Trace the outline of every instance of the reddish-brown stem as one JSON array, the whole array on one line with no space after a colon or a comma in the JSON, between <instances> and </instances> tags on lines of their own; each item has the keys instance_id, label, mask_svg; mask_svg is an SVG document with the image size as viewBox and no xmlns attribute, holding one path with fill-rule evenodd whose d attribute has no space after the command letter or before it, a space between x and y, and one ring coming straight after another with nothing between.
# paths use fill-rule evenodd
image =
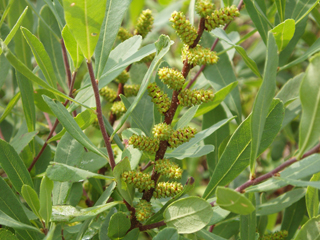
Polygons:
<instances>
[{"instance_id":1,"label":"reddish-brown stem","mask_svg":"<svg viewBox=\"0 0 320 240\"><path fill-rule=\"evenodd\" d=\"M139 228L140 231L144 231L149 230L154 228L158 228L167 224L163 221L162 221L160 222L159 222L147 225L141 226Z\"/></svg>"},{"instance_id":2,"label":"reddish-brown stem","mask_svg":"<svg viewBox=\"0 0 320 240\"><path fill-rule=\"evenodd\" d=\"M215 226L216 225L211 225L209 229L209 232L212 232Z\"/></svg>"},{"instance_id":3,"label":"reddish-brown stem","mask_svg":"<svg viewBox=\"0 0 320 240\"><path fill-rule=\"evenodd\" d=\"M91 207L95 204L93 202L89 197L87 193L83 187L83 194L86 198L85 203L86 203L88 207Z\"/></svg>"},{"instance_id":4,"label":"reddish-brown stem","mask_svg":"<svg viewBox=\"0 0 320 240\"><path fill-rule=\"evenodd\" d=\"M140 168L141 173L142 172L145 171L148 167L152 165L154 163L151 161L150 160L147 164Z\"/></svg>"},{"instance_id":5,"label":"reddish-brown stem","mask_svg":"<svg viewBox=\"0 0 320 240\"><path fill-rule=\"evenodd\" d=\"M48 144L48 140L52 137L55 130L60 120L56 119L45 142L38 154L33 160L33 161L29 167L28 170L30 172L42 154L44 150ZM78 72L74 72L70 86L69 95L69 97L72 97L73 89L75 80L77 73ZM66 106L69 102L69 100L66 100L63 105Z\"/></svg>"},{"instance_id":6,"label":"reddish-brown stem","mask_svg":"<svg viewBox=\"0 0 320 240\"><path fill-rule=\"evenodd\" d=\"M48 113L44 112L43 113L44 115L48 124L50 131L52 129L53 125L52 124L49 116ZM52 134L55 135L55 132Z\"/></svg>"},{"instance_id":7,"label":"reddish-brown stem","mask_svg":"<svg viewBox=\"0 0 320 240\"><path fill-rule=\"evenodd\" d=\"M266 180L270 178L284 169L294 163L298 161L296 157L295 157L288 160L273 170L259 177L252 180L248 180L248 181L237 188L236 187L236 191L241 192L241 193L245 191L244 190L250 186L255 185ZM301 159L302 159L320 151L320 143L313 148L304 154Z\"/></svg>"},{"instance_id":8,"label":"reddish-brown stem","mask_svg":"<svg viewBox=\"0 0 320 240\"><path fill-rule=\"evenodd\" d=\"M67 77L67 81L69 89L72 89L70 88L72 80L71 79L71 74L70 67L68 59L67 52L64 42L63 38L62 40L61 38L61 45L63 57L65 68L66 73Z\"/></svg>"},{"instance_id":9,"label":"reddish-brown stem","mask_svg":"<svg viewBox=\"0 0 320 240\"><path fill-rule=\"evenodd\" d=\"M192 45L190 45L190 48L192 48L196 47L199 42L205 27L205 18L201 18L199 24L197 33L197 37L194 41Z\"/></svg>"},{"instance_id":10,"label":"reddish-brown stem","mask_svg":"<svg viewBox=\"0 0 320 240\"><path fill-rule=\"evenodd\" d=\"M135 213L135 208L129 204L126 200L123 200L123 201L125 204L127 208L131 214L131 227L128 231L128 232L134 228L142 226L142 225L137 219Z\"/></svg>"},{"instance_id":11,"label":"reddish-brown stem","mask_svg":"<svg viewBox=\"0 0 320 240\"><path fill-rule=\"evenodd\" d=\"M1 127L0 130L0 137L2 140L6 140L5 139L2 132Z\"/></svg>"},{"instance_id":12,"label":"reddish-brown stem","mask_svg":"<svg viewBox=\"0 0 320 240\"><path fill-rule=\"evenodd\" d=\"M204 69L206 65L202 65L194 77L190 80L185 89L189 89L192 85L197 79L200 75L201 73ZM218 43L220 39L218 38L216 38L211 48L211 51L213 51ZM240 12L240 10L241 9L243 2L243 0L241 0L238 5L237 7ZM226 29L229 25L229 23L224 26L223 30L227 30Z\"/></svg>"},{"instance_id":13,"label":"reddish-brown stem","mask_svg":"<svg viewBox=\"0 0 320 240\"><path fill-rule=\"evenodd\" d=\"M101 105L99 92L98 85L95 79L94 73L92 65L92 62L87 60L87 65L91 81L95 97L96 105L96 110L99 124L102 135L105 142L108 154L109 159L109 163L111 167L112 171L113 170L115 166L115 162L113 153L111 145L108 134L107 135L106 129L104 126L102 111Z\"/></svg>"}]
</instances>

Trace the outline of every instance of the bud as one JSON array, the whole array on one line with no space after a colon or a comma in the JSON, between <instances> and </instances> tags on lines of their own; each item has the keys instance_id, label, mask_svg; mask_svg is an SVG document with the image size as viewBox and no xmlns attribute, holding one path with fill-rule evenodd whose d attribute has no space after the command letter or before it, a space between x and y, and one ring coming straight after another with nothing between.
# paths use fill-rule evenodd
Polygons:
<instances>
[{"instance_id":1,"label":"bud","mask_svg":"<svg viewBox=\"0 0 320 240\"><path fill-rule=\"evenodd\" d=\"M116 118L120 118L126 111L126 109L124 103L121 101L118 101L114 102L110 110L112 110L110 111L118 117Z\"/></svg>"},{"instance_id":2,"label":"bud","mask_svg":"<svg viewBox=\"0 0 320 240\"><path fill-rule=\"evenodd\" d=\"M215 10L211 15L206 17L205 23L205 27L207 31L210 31L222 25L225 25L231 22L234 18L239 16L240 15L239 11L236 6L232 5L232 6L219 9L220 10Z\"/></svg>"},{"instance_id":3,"label":"bud","mask_svg":"<svg viewBox=\"0 0 320 240\"><path fill-rule=\"evenodd\" d=\"M198 90L192 90L186 89L182 91L181 91L178 96L179 104L183 106L189 107L195 105L199 105L213 100L214 99L214 95L212 90L202 90L204 89Z\"/></svg>"},{"instance_id":4,"label":"bud","mask_svg":"<svg viewBox=\"0 0 320 240\"><path fill-rule=\"evenodd\" d=\"M150 188L154 188L155 185L153 180L151 180L151 176L148 174L140 172L131 171L127 171L122 173L121 177L123 181L129 184L131 184L141 192L144 190L149 190Z\"/></svg>"},{"instance_id":5,"label":"bud","mask_svg":"<svg viewBox=\"0 0 320 240\"><path fill-rule=\"evenodd\" d=\"M130 144L134 146L134 148L138 148L139 150L148 152L152 154L156 152L158 152L157 151L159 147L159 140L157 139L152 139L148 137L144 136L139 136L135 134L133 134L129 139L129 144Z\"/></svg>"},{"instance_id":6,"label":"bud","mask_svg":"<svg viewBox=\"0 0 320 240\"><path fill-rule=\"evenodd\" d=\"M203 48L202 46L198 45L194 48L189 48L186 44L182 51L182 59L183 63L187 58L189 64L196 65L200 65L213 64L217 63L218 59L219 59L215 52L214 52L207 48Z\"/></svg>"},{"instance_id":7,"label":"bud","mask_svg":"<svg viewBox=\"0 0 320 240\"><path fill-rule=\"evenodd\" d=\"M98 118L97 118L92 122L92 126L99 130L100 130L99 121L98 123Z\"/></svg>"},{"instance_id":8,"label":"bud","mask_svg":"<svg viewBox=\"0 0 320 240\"><path fill-rule=\"evenodd\" d=\"M118 33L117 37L123 42L124 41L132 37L133 35L128 31L122 27L120 27Z\"/></svg>"},{"instance_id":9,"label":"bud","mask_svg":"<svg viewBox=\"0 0 320 240\"><path fill-rule=\"evenodd\" d=\"M157 53L153 53L149 55L139 61L138 63L148 63L152 62L152 61L154 58L156 54Z\"/></svg>"},{"instance_id":10,"label":"bud","mask_svg":"<svg viewBox=\"0 0 320 240\"><path fill-rule=\"evenodd\" d=\"M110 88L106 86L106 87L101 88L99 92L102 97L108 102L113 102L117 97L117 93L113 90Z\"/></svg>"},{"instance_id":11,"label":"bud","mask_svg":"<svg viewBox=\"0 0 320 240\"><path fill-rule=\"evenodd\" d=\"M282 231L280 231L265 235L262 237L258 239L265 240L282 240L286 239L288 235L288 231L284 230Z\"/></svg>"},{"instance_id":12,"label":"bud","mask_svg":"<svg viewBox=\"0 0 320 240\"><path fill-rule=\"evenodd\" d=\"M178 130L173 132L173 133L169 139L168 142L170 146L170 148L175 148L184 143L189 141L192 137L193 138L196 133L197 132L195 128L187 127L182 128L184 129L178 129Z\"/></svg>"},{"instance_id":13,"label":"bud","mask_svg":"<svg viewBox=\"0 0 320 240\"><path fill-rule=\"evenodd\" d=\"M154 198L158 198L173 197L182 191L183 189L183 187L181 183L173 182L159 182L156 187L153 193Z\"/></svg>"},{"instance_id":14,"label":"bud","mask_svg":"<svg viewBox=\"0 0 320 240\"><path fill-rule=\"evenodd\" d=\"M153 215L153 209L151 203L145 200L141 199L139 203L136 205L135 210L135 215L138 221L141 222L145 221Z\"/></svg>"},{"instance_id":15,"label":"bud","mask_svg":"<svg viewBox=\"0 0 320 240\"><path fill-rule=\"evenodd\" d=\"M182 169L176 164L168 159L162 159L156 161L154 167L155 167L155 171L167 177L167 178L171 178L180 179L182 175Z\"/></svg>"},{"instance_id":16,"label":"bud","mask_svg":"<svg viewBox=\"0 0 320 240\"><path fill-rule=\"evenodd\" d=\"M119 83L123 83L123 84L127 82L130 77L129 73L125 70L119 74L115 80L115 81Z\"/></svg>"},{"instance_id":17,"label":"bud","mask_svg":"<svg viewBox=\"0 0 320 240\"><path fill-rule=\"evenodd\" d=\"M147 9L143 11L142 12L137 21L136 28L134 34L137 35L141 35L143 39L144 38L145 38L147 34L151 31L154 20L153 16L152 15L152 11L148 9Z\"/></svg>"},{"instance_id":18,"label":"bud","mask_svg":"<svg viewBox=\"0 0 320 240\"><path fill-rule=\"evenodd\" d=\"M158 74L159 78L166 84L168 85L168 87L177 91L181 90L185 81L185 79L182 74L181 72L175 70L170 68L165 67L160 69L159 68Z\"/></svg>"},{"instance_id":19,"label":"bud","mask_svg":"<svg viewBox=\"0 0 320 240\"><path fill-rule=\"evenodd\" d=\"M171 126L166 124L167 123L161 123L154 126L152 131L154 138L162 140L167 140L169 139L171 135L173 130L172 130Z\"/></svg>"},{"instance_id":20,"label":"bud","mask_svg":"<svg viewBox=\"0 0 320 240\"><path fill-rule=\"evenodd\" d=\"M136 96L139 91L140 87L140 85L136 84L132 85L124 85L124 95L127 97Z\"/></svg>"},{"instance_id":21,"label":"bud","mask_svg":"<svg viewBox=\"0 0 320 240\"><path fill-rule=\"evenodd\" d=\"M215 7L211 0L197 0L195 5L195 9L198 14L203 18L204 18L211 15L213 12L215 8Z\"/></svg>"},{"instance_id":22,"label":"bud","mask_svg":"<svg viewBox=\"0 0 320 240\"><path fill-rule=\"evenodd\" d=\"M175 29L177 34L182 41L187 45L192 45L194 41L197 37L197 31L195 27L187 20L186 19L185 15L181 12L174 11L171 16L170 21L171 22L173 23L172 27Z\"/></svg>"},{"instance_id":23,"label":"bud","mask_svg":"<svg viewBox=\"0 0 320 240\"><path fill-rule=\"evenodd\" d=\"M164 113L168 111L170 107L171 103L170 100L167 95L162 91L160 89L156 84L157 83L150 83L148 87L149 96L152 98L152 102L156 105L160 113Z\"/></svg>"}]
</instances>

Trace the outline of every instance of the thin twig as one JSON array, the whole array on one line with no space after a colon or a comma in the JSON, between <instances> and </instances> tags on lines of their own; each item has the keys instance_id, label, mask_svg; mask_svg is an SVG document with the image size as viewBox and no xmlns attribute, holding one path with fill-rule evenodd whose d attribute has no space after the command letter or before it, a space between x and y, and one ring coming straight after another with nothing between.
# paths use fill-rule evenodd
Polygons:
<instances>
[{"instance_id":1,"label":"thin twig","mask_svg":"<svg viewBox=\"0 0 320 240\"><path fill-rule=\"evenodd\" d=\"M1 127L0 130L0 137L2 140L6 140L5 139L2 132Z\"/></svg>"},{"instance_id":2,"label":"thin twig","mask_svg":"<svg viewBox=\"0 0 320 240\"><path fill-rule=\"evenodd\" d=\"M67 81L69 89L72 89L70 88L72 80L71 79L71 72L69 63L68 59L67 52L64 42L63 38L62 40L61 38L61 45L63 57L65 68L66 73L67 77Z\"/></svg>"},{"instance_id":3,"label":"thin twig","mask_svg":"<svg viewBox=\"0 0 320 240\"><path fill-rule=\"evenodd\" d=\"M44 115L48 124L50 131L52 129L53 125L52 124L49 116L48 113L44 112L43 113ZM55 132L52 134L55 135Z\"/></svg>"},{"instance_id":4,"label":"thin twig","mask_svg":"<svg viewBox=\"0 0 320 240\"><path fill-rule=\"evenodd\" d=\"M295 157L293 157L271 171L259 177L252 180L248 180L248 181L237 188L236 187L236 191L243 193L245 189L249 187L249 186L256 185L261 182L266 180L270 178L292 164L298 161L299 160ZM301 159L302 159L320 151L320 143L313 148L304 154Z\"/></svg>"},{"instance_id":5,"label":"thin twig","mask_svg":"<svg viewBox=\"0 0 320 240\"><path fill-rule=\"evenodd\" d=\"M142 172L145 171L148 167L152 165L154 163L151 161L150 160L147 164L140 168L141 173Z\"/></svg>"},{"instance_id":6,"label":"thin twig","mask_svg":"<svg viewBox=\"0 0 320 240\"><path fill-rule=\"evenodd\" d=\"M190 80L185 89L189 89L192 85L197 79L200 75L201 73L204 69L206 65L202 65L196 74L193 78L194 79ZM218 38L216 38L211 48L211 51L213 51L218 43L220 39ZM243 2L243 0L241 0L238 5L237 7L240 12L240 10L241 9ZM227 30L226 29L229 25L229 23L224 26L223 30Z\"/></svg>"},{"instance_id":7,"label":"thin twig","mask_svg":"<svg viewBox=\"0 0 320 240\"><path fill-rule=\"evenodd\" d=\"M102 135L105 142L108 154L109 159L109 163L112 169L113 170L115 166L115 162L113 153L111 145L108 134L107 135L106 129L104 125L102 111L101 105L99 92L98 85L95 79L94 73L91 61L87 60L87 65L91 81L95 97L96 103L96 110L99 124Z\"/></svg>"}]
</instances>

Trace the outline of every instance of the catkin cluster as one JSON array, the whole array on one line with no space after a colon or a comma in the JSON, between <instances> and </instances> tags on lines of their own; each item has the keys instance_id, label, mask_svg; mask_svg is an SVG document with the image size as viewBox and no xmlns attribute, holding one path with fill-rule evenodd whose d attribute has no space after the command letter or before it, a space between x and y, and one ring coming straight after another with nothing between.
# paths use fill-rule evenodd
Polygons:
<instances>
[{"instance_id":1,"label":"catkin cluster","mask_svg":"<svg viewBox=\"0 0 320 240\"><path fill-rule=\"evenodd\" d=\"M156 152L158 150L159 146L159 140L157 139L152 139L148 137L144 136L139 136L135 134L133 134L129 139L129 143L131 146L132 144L134 148L138 148L139 150L148 152L152 154Z\"/></svg>"},{"instance_id":2,"label":"catkin cluster","mask_svg":"<svg viewBox=\"0 0 320 240\"><path fill-rule=\"evenodd\" d=\"M163 175L168 178L173 179L180 179L182 175L182 169L176 164L168 159L163 159L155 161L154 170L159 173Z\"/></svg>"},{"instance_id":3,"label":"catkin cluster","mask_svg":"<svg viewBox=\"0 0 320 240\"><path fill-rule=\"evenodd\" d=\"M198 90L192 90L186 89L182 91L181 91L179 95L178 96L179 104L181 104L183 106L189 107L195 105L199 105L213 100L214 99L214 95L212 90L202 90L204 89Z\"/></svg>"},{"instance_id":4,"label":"catkin cluster","mask_svg":"<svg viewBox=\"0 0 320 240\"><path fill-rule=\"evenodd\" d=\"M141 222L145 221L153 215L153 209L151 203L146 201L146 200L141 199L139 203L135 206L135 215L138 221Z\"/></svg>"},{"instance_id":5,"label":"catkin cluster","mask_svg":"<svg viewBox=\"0 0 320 240\"><path fill-rule=\"evenodd\" d=\"M154 19L152 15L152 11L148 9L145 9L140 15L137 22L136 27L134 34L137 35L141 35L143 39L144 38L145 38L147 34L151 31Z\"/></svg>"},{"instance_id":6,"label":"catkin cluster","mask_svg":"<svg viewBox=\"0 0 320 240\"><path fill-rule=\"evenodd\" d=\"M108 102L113 102L117 97L117 93L112 89L106 86L106 87L101 88L99 92L102 97Z\"/></svg>"},{"instance_id":7,"label":"catkin cluster","mask_svg":"<svg viewBox=\"0 0 320 240\"><path fill-rule=\"evenodd\" d=\"M178 71L171 68L165 67L158 70L158 75L159 77L162 81L164 83L170 88L175 90L178 91L183 87L185 80L181 72Z\"/></svg>"},{"instance_id":8,"label":"catkin cluster","mask_svg":"<svg viewBox=\"0 0 320 240\"><path fill-rule=\"evenodd\" d=\"M155 185L153 179L152 181L150 175L145 173L132 171L125 171L127 172L123 172L121 176L123 181L129 184L133 184L135 188L136 188L141 192L144 190L149 190L150 188L154 188Z\"/></svg>"},{"instance_id":9,"label":"catkin cluster","mask_svg":"<svg viewBox=\"0 0 320 240\"><path fill-rule=\"evenodd\" d=\"M220 10L216 10L210 15L206 16L205 23L205 27L207 31L210 31L214 29L223 25L225 25L232 21L234 18L239 16L240 15L239 11L236 6L232 5L232 6L219 9Z\"/></svg>"},{"instance_id":10,"label":"catkin cluster","mask_svg":"<svg viewBox=\"0 0 320 240\"><path fill-rule=\"evenodd\" d=\"M129 73L125 70L119 74L115 80L115 81L119 83L123 83L123 84L127 82L128 81L130 77Z\"/></svg>"},{"instance_id":11,"label":"catkin cluster","mask_svg":"<svg viewBox=\"0 0 320 240\"><path fill-rule=\"evenodd\" d=\"M194 65L199 65L216 64L219 58L218 57L216 53L207 48L205 48L199 45L193 48L189 48L189 46L185 45L185 46L182 50L182 61L188 60L188 63Z\"/></svg>"},{"instance_id":12,"label":"catkin cluster","mask_svg":"<svg viewBox=\"0 0 320 240\"><path fill-rule=\"evenodd\" d=\"M288 231L284 230L282 231L280 231L265 235L264 236L259 238L259 240L282 240L286 239L286 238L288 235Z\"/></svg>"},{"instance_id":13,"label":"catkin cluster","mask_svg":"<svg viewBox=\"0 0 320 240\"><path fill-rule=\"evenodd\" d=\"M133 35L128 31L124 28L122 27L120 27L118 33L117 37L118 35L118 37L122 42L132 37Z\"/></svg>"},{"instance_id":14,"label":"catkin cluster","mask_svg":"<svg viewBox=\"0 0 320 240\"><path fill-rule=\"evenodd\" d=\"M172 131L171 125L167 125L166 123L161 123L154 126L152 131L154 138L162 140L167 140L169 139L171 135L173 130Z\"/></svg>"},{"instance_id":15,"label":"catkin cluster","mask_svg":"<svg viewBox=\"0 0 320 240\"><path fill-rule=\"evenodd\" d=\"M183 190L183 187L181 183L173 182L159 182L156 187L153 193L153 196L156 198L160 198L173 197L179 193Z\"/></svg>"},{"instance_id":16,"label":"catkin cluster","mask_svg":"<svg viewBox=\"0 0 320 240\"><path fill-rule=\"evenodd\" d=\"M110 110L111 110L112 113L118 117L116 118L120 118L126 111L126 109L124 103L121 101L118 101L114 102Z\"/></svg>"},{"instance_id":17,"label":"catkin cluster","mask_svg":"<svg viewBox=\"0 0 320 240\"><path fill-rule=\"evenodd\" d=\"M196 133L196 129L191 127L184 127L183 129L179 129L173 132L168 141L169 145L171 148L175 148L184 143L189 141L190 139L194 137Z\"/></svg>"},{"instance_id":18,"label":"catkin cluster","mask_svg":"<svg viewBox=\"0 0 320 240\"><path fill-rule=\"evenodd\" d=\"M124 95L127 97L136 96L138 94L140 87L140 85L134 84L132 85L124 85Z\"/></svg>"},{"instance_id":19,"label":"catkin cluster","mask_svg":"<svg viewBox=\"0 0 320 240\"><path fill-rule=\"evenodd\" d=\"M213 12L215 8L214 3L213 5L212 0L197 0L195 5L195 9L198 14L203 18L204 18L211 15Z\"/></svg>"},{"instance_id":20,"label":"catkin cluster","mask_svg":"<svg viewBox=\"0 0 320 240\"><path fill-rule=\"evenodd\" d=\"M152 83L148 85L148 90L149 96L150 96L152 101L156 106L160 113L164 113L168 111L171 103L169 97L158 87L156 83Z\"/></svg>"}]
</instances>

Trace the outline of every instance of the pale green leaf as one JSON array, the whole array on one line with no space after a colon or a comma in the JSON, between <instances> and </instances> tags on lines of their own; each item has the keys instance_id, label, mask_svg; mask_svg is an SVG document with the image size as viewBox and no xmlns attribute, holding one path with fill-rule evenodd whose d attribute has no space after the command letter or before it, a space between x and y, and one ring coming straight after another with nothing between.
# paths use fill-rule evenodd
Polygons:
<instances>
[{"instance_id":1,"label":"pale green leaf","mask_svg":"<svg viewBox=\"0 0 320 240\"><path fill-rule=\"evenodd\" d=\"M292 19L288 19L286 20L275 27L270 31L274 34L274 36L278 48L278 52L281 52L288 44L294 35L295 29L295 21Z\"/></svg>"},{"instance_id":2,"label":"pale green leaf","mask_svg":"<svg viewBox=\"0 0 320 240\"><path fill-rule=\"evenodd\" d=\"M46 227L48 228L49 226L49 222L51 217L52 209L52 204L51 195L54 185L54 183L46 176L45 175L42 179L40 186L40 207L39 212L42 218L43 219L44 219Z\"/></svg>"},{"instance_id":3,"label":"pale green leaf","mask_svg":"<svg viewBox=\"0 0 320 240\"><path fill-rule=\"evenodd\" d=\"M32 188L28 185L23 185L21 191L23 197L32 211L41 219L39 212L40 206L40 202L37 194L33 188Z\"/></svg>"}]
</instances>

